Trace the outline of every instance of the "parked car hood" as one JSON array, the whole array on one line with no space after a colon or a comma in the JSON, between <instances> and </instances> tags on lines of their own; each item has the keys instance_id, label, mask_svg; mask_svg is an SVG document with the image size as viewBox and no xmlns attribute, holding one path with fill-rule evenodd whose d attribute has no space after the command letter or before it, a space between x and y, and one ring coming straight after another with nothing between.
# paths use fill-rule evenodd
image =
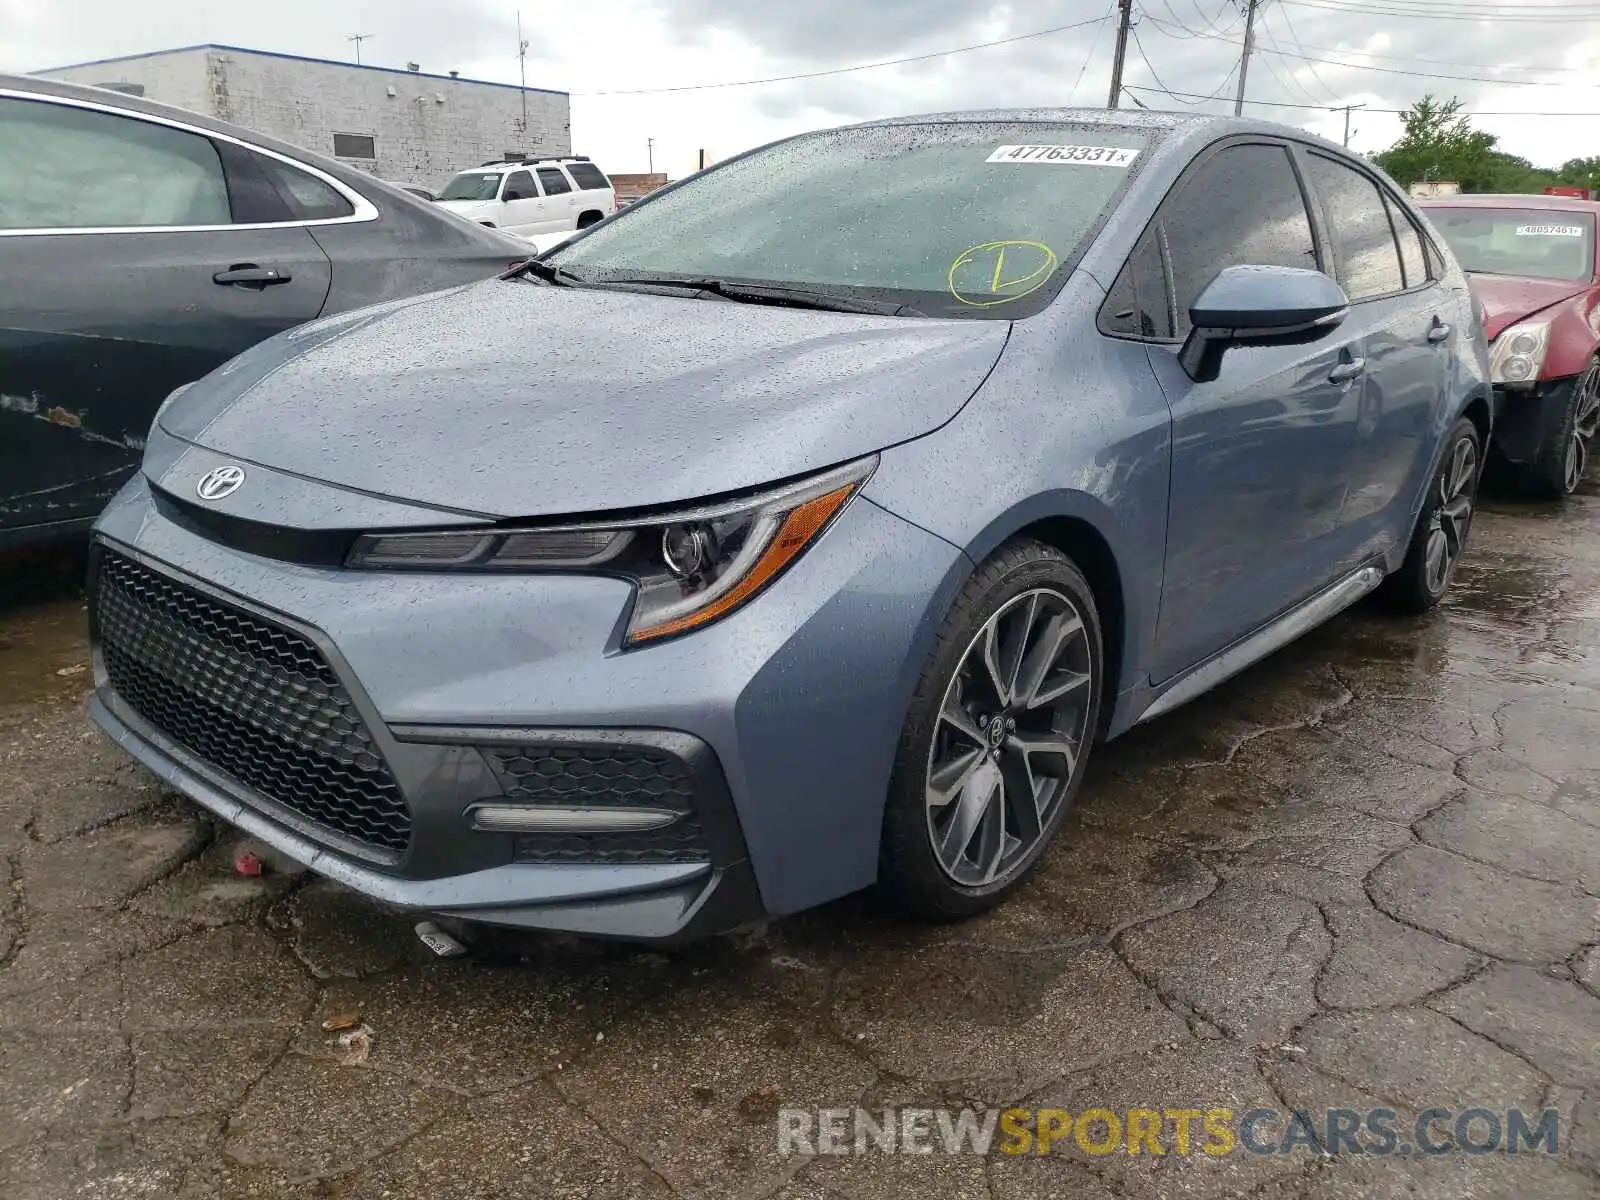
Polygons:
<instances>
[{"instance_id":1,"label":"parked car hood","mask_svg":"<svg viewBox=\"0 0 1600 1200\"><path fill-rule=\"evenodd\" d=\"M1593 285L1587 282L1559 280L1544 278L1474 273L1469 275L1472 290L1484 306L1486 334L1492 340L1508 326L1585 291Z\"/></svg>"},{"instance_id":2,"label":"parked car hood","mask_svg":"<svg viewBox=\"0 0 1600 1200\"><path fill-rule=\"evenodd\" d=\"M462 216L470 216L498 206L498 200L436 200L432 201L437 207Z\"/></svg>"},{"instance_id":3,"label":"parked car hood","mask_svg":"<svg viewBox=\"0 0 1600 1200\"><path fill-rule=\"evenodd\" d=\"M421 504L498 517L531 517L659 506L751 488L838 464L928 432L950 419L981 385L1006 343L1009 321L868 316L672 296L496 280L343 315L267 340L180 395L160 417L163 430L221 454L344 487Z\"/></svg>"}]
</instances>

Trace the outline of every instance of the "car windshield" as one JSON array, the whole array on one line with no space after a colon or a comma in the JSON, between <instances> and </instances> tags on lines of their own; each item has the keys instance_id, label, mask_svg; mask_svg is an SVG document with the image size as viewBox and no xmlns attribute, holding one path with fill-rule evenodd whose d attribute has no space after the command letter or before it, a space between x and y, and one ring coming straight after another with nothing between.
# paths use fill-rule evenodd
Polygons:
<instances>
[{"instance_id":1,"label":"car windshield","mask_svg":"<svg viewBox=\"0 0 1600 1200\"><path fill-rule=\"evenodd\" d=\"M626 218L603 224L581 240L552 254L550 260L581 280L598 283L666 278L710 278L901 303L923 315L1010 318L1042 310L1065 280L1066 269L1138 167L1149 140L1141 131L1092 124L965 122L865 127L801 136L719 166L629 209Z\"/></svg>"},{"instance_id":2,"label":"car windshield","mask_svg":"<svg viewBox=\"0 0 1600 1200\"><path fill-rule=\"evenodd\" d=\"M1428 208L1428 215L1466 271L1588 282L1595 274L1595 223L1591 214L1547 209Z\"/></svg>"},{"instance_id":3,"label":"car windshield","mask_svg":"<svg viewBox=\"0 0 1600 1200\"><path fill-rule=\"evenodd\" d=\"M501 173L470 172L456 175L437 196L438 200L490 200L496 197L502 177Z\"/></svg>"}]
</instances>

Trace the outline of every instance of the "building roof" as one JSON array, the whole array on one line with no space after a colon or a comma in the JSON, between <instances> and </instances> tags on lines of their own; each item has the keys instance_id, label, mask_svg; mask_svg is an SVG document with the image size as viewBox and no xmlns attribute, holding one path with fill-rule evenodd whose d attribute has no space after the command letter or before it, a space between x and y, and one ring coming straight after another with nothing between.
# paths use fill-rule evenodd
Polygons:
<instances>
[{"instance_id":1,"label":"building roof","mask_svg":"<svg viewBox=\"0 0 1600 1200\"><path fill-rule=\"evenodd\" d=\"M79 62L45 69L30 74L46 75L65 70L127 62L198 51L216 51L285 60L337 66L353 70L371 71L413 78L422 78L473 85L566 96L566 92L554 89L531 87L524 89L520 85L365 64L253 49L225 44L203 43L163 50Z\"/></svg>"}]
</instances>

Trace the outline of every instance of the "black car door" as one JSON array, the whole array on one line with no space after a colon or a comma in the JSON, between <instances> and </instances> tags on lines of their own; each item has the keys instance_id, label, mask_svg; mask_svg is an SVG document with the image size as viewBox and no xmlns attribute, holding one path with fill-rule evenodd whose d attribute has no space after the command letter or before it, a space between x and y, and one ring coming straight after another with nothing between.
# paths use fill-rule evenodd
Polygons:
<instances>
[{"instance_id":1,"label":"black car door","mask_svg":"<svg viewBox=\"0 0 1600 1200\"><path fill-rule=\"evenodd\" d=\"M15 541L82 526L135 469L154 413L166 395L266 337L319 315L330 287L330 262L256 152L176 123L79 101L0 94L0 389L0 540ZM334 192L352 217L356 207Z\"/></svg>"}]
</instances>

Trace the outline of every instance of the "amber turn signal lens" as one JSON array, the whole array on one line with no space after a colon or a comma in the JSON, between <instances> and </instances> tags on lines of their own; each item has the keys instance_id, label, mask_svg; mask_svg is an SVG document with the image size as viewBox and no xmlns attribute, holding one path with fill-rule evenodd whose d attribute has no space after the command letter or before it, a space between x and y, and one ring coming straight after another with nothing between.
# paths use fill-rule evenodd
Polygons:
<instances>
[{"instance_id":1,"label":"amber turn signal lens","mask_svg":"<svg viewBox=\"0 0 1600 1200\"><path fill-rule=\"evenodd\" d=\"M859 484L853 482L799 505L789 513L761 557L737 585L703 608L658 625L635 630L628 639L633 644L681 633L717 619L741 605L756 594L808 545L837 513Z\"/></svg>"}]
</instances>

